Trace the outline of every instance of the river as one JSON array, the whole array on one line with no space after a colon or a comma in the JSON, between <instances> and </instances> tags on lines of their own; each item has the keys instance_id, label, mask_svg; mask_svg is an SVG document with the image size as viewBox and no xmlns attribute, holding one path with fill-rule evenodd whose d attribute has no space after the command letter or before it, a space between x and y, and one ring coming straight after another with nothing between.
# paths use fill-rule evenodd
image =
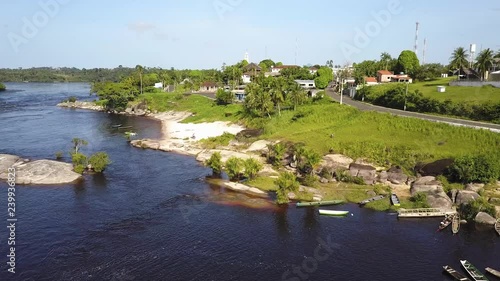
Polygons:
<instances>
[{"instance_id":1,"label":"river","mask_svg":"<svg viewBox=\"0 0 500 281\"><path fill-rule=\"evenodd\" d=\"M207 184L203 178L211 172L191 157L130 147L121 130L113 128L114 123L132 127L141 138L154 138L160 135L160 124L154 120L138 117L117 116L99 112L59 108L54 105L71 96L91 100L88 84L64 84L6 83L8 90L0 93L0 153L13 154L32 159L54 159L56 151L64 151L67 162L72 138L79 137L90 142L82 151L88 154L98 151L106 151L113 162L102 176L87 176L79 183L57 186L18 186L16 190L16 274L7 272L8 249L7 240L7 183L0 183L1 222L0 227L0 280L311 280L452 280L442 273L442 266L448 264L461 271L459 259L467 259L483 271L486 266L500 269L500 240L493 230L477 230L473 225L463 226L458 236L453 236L450 230L436 232L440 219L399 220L394 213L373 211L350 204L332 208L350 211L352 215L344 218L320 217L315 209L280 208L263 199L252 198Z\"/></svg>"}]
</instances>

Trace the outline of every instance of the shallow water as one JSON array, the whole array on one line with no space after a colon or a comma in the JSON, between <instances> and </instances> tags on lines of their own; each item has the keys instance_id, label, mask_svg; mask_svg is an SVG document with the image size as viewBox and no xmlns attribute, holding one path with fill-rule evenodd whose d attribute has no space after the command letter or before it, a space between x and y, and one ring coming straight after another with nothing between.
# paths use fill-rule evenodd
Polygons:
<instances>
[{"instance_id":1,"label":"shallow water","mask_svg":"<svg viewBox=\"0 0 500 281\"><path fill-rule=\"evenodd\" d=\"M266 200L232 192L207 183L203 178L211 172L190 157L134 148L127 143L123 133L111 125L132 126L140 138L159 138L160 123L146 118L118 116L97 112L58 108L54 105L70 95L89 100L89 84L61 84L7 83L8 91L0 93L0 153L16 154L31 159L54 158L56 151L69 152L73 136L90 141L84 152L107 151L113 163L102 176L88 176L81 183L59 186L19 186L16 193L18 222L16 230L17 252L16 275L7 272L7 229L0 226L0 280L452 280L443 274L441 266L448 264L459 270L459 259L468 259L482 270L487 266L500 269L500 238L490 229L479 231L473 226L464 226L456 237L448 230L436 232L440 219L398 220L395 214L367 210L354 205L333 206L328 208L351 211L353 215L343 218L320 217L314 208L278 208ZM311 260L321 240L331 242L331 250L323 261ZM6 183L0 183L0 202L6 207ZM300 274L283 276L285 272L303 264ZM6 226L7 214L4 210L0 218Z\"/></svg>"}]
</instances>

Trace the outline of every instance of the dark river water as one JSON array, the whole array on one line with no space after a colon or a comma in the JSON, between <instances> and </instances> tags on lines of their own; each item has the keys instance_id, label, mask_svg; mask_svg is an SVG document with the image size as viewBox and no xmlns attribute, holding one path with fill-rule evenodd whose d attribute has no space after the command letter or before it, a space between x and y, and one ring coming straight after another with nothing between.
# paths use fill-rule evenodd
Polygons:
<instances>
[{"instance_id":1,"label":"dark river water","mask_svg":"<svg viewBox=\"0 0 500 281\"><path fill-rule=\"evenodd\" d=\"M0 185L0 280L294 280L452 280L442 273L442 266L448 264L460 270L459 259L468 259L483 271L486 266L500 269L500 238L490 229L479 231L473 226L463 226L458 236L453 236L449 230L437 234L438 219L398 220L395 214L362 209L355 205L337 206L333 208L352 211L352 215L345 218L320 217L315 209L277 208L268 201L230 192L206 183L204 179L211 171L201 166L191 157L134 148L127 144L122 131L112 128L113 124L131 125L141 138L160 136L160 123L144 118L109 115L105 113L57 108L55 104L70 96L89 99L89 84L55 84L7 83L8 91L0 93L0 153L15 154L29 159L55 158L55 152L64 151L67 162L73 136L90 141L84 152L107 151L113 162L102 176L88 176L80 183L58 186L18 186L16 192L18 221L16 225L16 274L8 273L7 188L5 181Z\"/></svg>"}]
</instances>

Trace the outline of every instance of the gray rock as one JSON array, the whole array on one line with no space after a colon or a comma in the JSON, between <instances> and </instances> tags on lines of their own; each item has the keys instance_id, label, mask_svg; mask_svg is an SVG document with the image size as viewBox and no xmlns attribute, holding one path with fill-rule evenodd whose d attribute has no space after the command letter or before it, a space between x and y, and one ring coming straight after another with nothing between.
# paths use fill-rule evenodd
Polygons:
<instances>
[{"instance_id":1,"label":"gray rock","mask_svg":"<svg viewBox=\"0 0 500 281\"><path fill-rule=\"evenodd\" d=\"M349 165L354 162L354 160L346 156L339 154L329 154L324 156L323 157L319 166L320 166L320 170L323 168L327 168L332 170L334 171L341 170L345 170L349 169Z\"/></svg>"},{"instance_id":2,"label":"gray rock","mask_svg":"<svg viewBox=\"0 0 500 281\"><path fill-rule=\"evenodd\" d=\"M485 185L484 184L472 183L471 184L467 184L465 190L476 192L478 193L482 189L483 189Z\"/></svg>"},{"instance_id":3,"label":"gray rock","mask_svg":"<svg viewBox=\"0 0 500 281\"><path fill-rule=\"evenodd\" d=\"M488 214L483 212L479 212L476 216L475 218L475 222L480 224L493 225L496 223L496 219L491 216Z\"/></svg>"},{"instance_id":4,"label":"gray rock","mask_svg":"<svg viewBox=\"0 0 500 281\"><path fill-rule=\"evenodd\" d=\"M438 192L432 192L427 194L427 201L431 208L450 209L452 209L453 205L452 201L451 200L446 194L443 190Z\"/></svg>"},{"instance_id":5,"label":"gray rock","mask_svg":"<svg viewBox=\"0 0 500 281\"><path fill-rule=\"evenodd\" d=\"M500 198L495 198L493 197L489 199L489 203L490 203L494 205L499 205L500 207Z\"/></svg>"},{"instance_id":6,"label":"gray rock","mask_svg":"<svg viewBox=\"0 0 500 281\"><path fill-rule=\"evenodd\" d=\"M371 190L370 190L366 192L367 196L370 197L375 197L377 195L375 191Z\"/></svg>"},{"instance_id":7,"label":"gray rock","mask_svg":"<svg viewBox=\"0 0 500 281\"><path fill-rule=\"evenodd\" d=\"M320 182L324 184L329 183L329 180L325 178L320 178Z\"/></svg>"},{"instance_id":8,"label":"gray rock","mask_svg":"<svg viewBox=\"0 0 500 281\"><path fill-rule=\"evenodd\" d=\"M451 189L451 193L450 191L452 202L454 203L456 202L456 198L458 193L458 190L454 189L452 191Z\"/></svg>"},{"instance_id":9,"label":"gray rock","mask_svg":"<svg viewBox=\"0 0 500 281\"><path fill-rule=\"evenodd\" d=\"M377 178L377 182L381 183L385 183L388 179L388 173L385 171L383 171L379 173Z\"/></svg>"},{"instance_id":10,"label":"gray rock","mask_svg":"<svg viewBox=\"0 0 500 281\"><path fill-rule=\"evenodd\" d=\"M426 194L428 203L432 208L451 209L453 205L452 201L447 195L444 191L442 186L440 182L435 179L435 177L430 176L426 177L419 178L412 183L410 191L413 197L416 193L422 193Z\"/></svg>"},{"instance_id":11,"label":"gray rock","mask_svg":"<svg viewBox=\"0 0 500 281\"><path fill-rule=\"evenodd\" d=\"M455 202L457 205L468 204L473 201L477 200L480 196L479 194L473 191L463 190L461 190L457 192L457 194Z\"/></svg>"},{"instance_id":12,"label":"gray rock","mask_svg":"<svg viewBox=\"0 0 500 281\"><path fill-rule=\"evenodd\" d=\"M53 185L71 183L83 177L79 174L74 172L72 164L49 160L39 160L26 163L17 161L20 159L16 156L8 155L0 155L0 167L2 167L0 174L0 179L7 180L8 176L8 168L15 167L15 174L16 184L25 185L33 184L40 185ZM7 169L3 169L3 167L7 167Z\"/></svg>"},{"instance_id":13,"label":"gray rock","mask_svg":"<svg viewBox=\"0 0 500 281\"><path fill-rule=\"evenodd\" d=\"M401 171L396 171L392 172L388 172L388 179L391 183L396 184L406 183L408 179L408 176L406 175Z\"/></svg>"},{"instance_id":14,"label":"gray rock","mask_svg":"<svg viewBox=\"0 0 500 281\"><path fill-rule=\"evenodd\" d=\"M365 184L370 185L375 183L376 177L376 168L372 166L360 164L352 163L349 167L349 171L351 176L356 177L361 177L364 181Z\"/></svg>"},{"instance_id":15,"label":"gray rock","mask_svg":"<svg viewBox=\"0 0 500 281\"><path fill-rule=\"evenodd\" d=\"M289 192L288 194L288 198L291 200L295 200L297 197L295 193L293 192Z\"/></svg>"},{"instance_id":16,"label":"gray rock","mask_svg":"<svg viewBox=\"0 0 500 281\"><path fill-rule=\"evenodd\" d=\"M247 152L256 152L261 154L265 154L268 153L268 145L273 143L265 140L260 140L251 144L246 151Z\"/></svg>"}]
</instances>

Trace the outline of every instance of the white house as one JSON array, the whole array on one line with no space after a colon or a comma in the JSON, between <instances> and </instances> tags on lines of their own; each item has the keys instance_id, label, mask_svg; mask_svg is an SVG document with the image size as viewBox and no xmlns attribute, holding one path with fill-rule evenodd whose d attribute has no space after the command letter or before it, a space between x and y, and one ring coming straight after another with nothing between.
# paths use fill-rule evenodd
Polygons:
<instances>
[{"instance_id":1,"label":"white house","mask_svg":"<svg viewBox=\"0 0 500 281\"><path fill-rule=\"evenodd\" d=\"M313 80L294 80L295 82L299 84L301 88L306 89L314 89L316 88L315 81Z\"/></svg>"},{"instance_id":2,"label":"white house","mask_svg":"<svg viewBox=\"0 0 500 281\"><path fill-rule=\"evenodd\" d=\"M163 83L161 82L157 83L155 83L154 88L161 89L163 88Z\"/></svg>"},{"instance_id":3,"label":"white house","mask_svg":"<svg viewBox=\"0 0 500 281\"><path fill-rule=\"evenodd\" d=\"M251 75L248 73L244 73L242 76L242 81L244 84L248 84L251 83Z\"/></svg>"}]
</instances>

